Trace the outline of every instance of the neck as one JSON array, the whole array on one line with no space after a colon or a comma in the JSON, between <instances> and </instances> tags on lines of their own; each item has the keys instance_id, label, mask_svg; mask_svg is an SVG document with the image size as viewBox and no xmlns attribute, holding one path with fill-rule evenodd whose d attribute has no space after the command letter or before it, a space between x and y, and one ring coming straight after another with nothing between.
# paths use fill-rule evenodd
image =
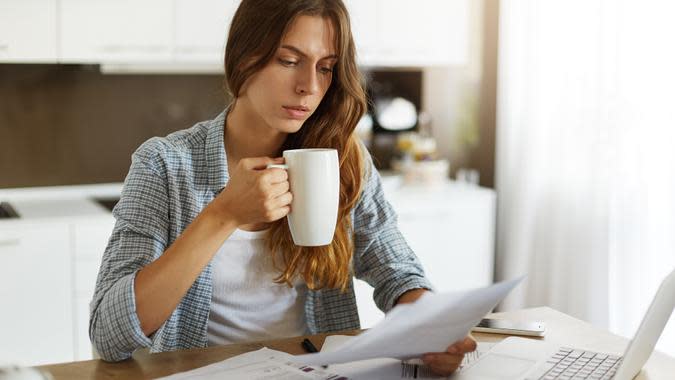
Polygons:
<instances>
[{"instance_id":1,"label":"neck","mask_svg":"<svg viewBox=\"0 0 675 380\"><path fill-rule=\"evenodd\" d=\"M254 112L250 110L245 101L238 101L232 107L227 116L224 134L224 142L228 160L232 164L236 164L241 158L260 157L278 157L279 151L285 140L287 134L275 130Z\"/></svg>"}]
</instances>

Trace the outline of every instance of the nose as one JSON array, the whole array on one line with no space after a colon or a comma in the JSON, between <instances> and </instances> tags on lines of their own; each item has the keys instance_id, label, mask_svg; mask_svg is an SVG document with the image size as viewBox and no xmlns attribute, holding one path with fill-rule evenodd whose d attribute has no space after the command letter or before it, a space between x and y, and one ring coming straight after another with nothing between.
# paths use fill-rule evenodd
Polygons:
<instances>
[{"instance_id":1,"label":"nose","mask_svg":"<svg viewBox=\"0 0 675 380\"><path fill-rule=\"evenodd\" d=\"M312 66L306 68L299 73L298 78L296 82L296 93L303 95L312 95L318 93L320 90L320 84L316 67Z\"/></svg>"}]
</instances>

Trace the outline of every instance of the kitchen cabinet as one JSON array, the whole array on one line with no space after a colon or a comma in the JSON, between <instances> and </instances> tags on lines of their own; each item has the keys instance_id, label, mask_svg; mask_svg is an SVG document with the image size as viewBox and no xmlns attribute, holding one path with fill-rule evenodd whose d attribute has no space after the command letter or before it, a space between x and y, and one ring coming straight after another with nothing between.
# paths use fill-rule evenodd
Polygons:
<instances>
[{"instance_id":1,"label":"kitchen cabinet","mask_svg":"<svg viewBox=\"0 0 675 380\"><path fill-rule=\"evenodd\" d=\"M0 336L3 343L0 347L0 356L6 362L24 365L33 365L78 360L92 359L92 349L88 334L89 304L92 298L99 266L114 223L111 214L98 217L46 220L38 222L6 221L0 222L0 298L3 312L1 317Z\"/></svg>"},{"instance_id":2,"label":"kitchen cabinet","mask_svg":"<svg viewBox=\"0 0 675 380\"><path fill-rule=\"evenodd\" d=\"M66 63L154 63L172 61L173 30L173 2L161 0L60 0L59 18L61 46L60 61Z\"/></svg>"},{"instance_id":3,"label":"kitchen cabinet","mask_svg":"<svg viewBox=\"0 0 675 380\"><path fill-rule=\"evenodd\" d=\"M217 64L222 65L227 35L231 20L239 4L239 0L201 0L196 7L196 2L189 0L174 0L175 22L175 33L174 58L176 62L188 62Z\"/></svg>"},{"instance_id":4,"label":"kitchen cabinet","mask_svg":"<svg viewBox=\"0 0 675 380\"><path fill-rule=\"evenodd\" d=\"M57 54L57 0L2 0L0 4L0 62L10 63L14 62L25 63L56 62Z\"/></svg>"},{"instance_id":5,"label":"kitchen cabinet","mask_svg":"<svg viewBox=\"0 0 675 380\"><path fill-rule=\"evenodd\" d=\"M355 38L360 64L364 66L382 66L386 67L407 66L425 66L463 64L467 61L468 50L469 0L346 0L345 3L349 9L352 20L352 28Z\"/></svg>"},{"instance_id":6,"label":"kitchen cabinet","mask_svg":"<svg viewBox=\"0 0 675 380\"><path fill-rule=\"evenodd\" d=\"M122 184L72 187L47 191L39 189L0 190L0 199L9 201L22 218L0 220L0 301L2 305L0 316L0 357L4 361L27 365L91 359L92 353L88 335L89 308L101 259L114 225L112 213L88 199L93 197L110 198L119 196ZM399 216L399 228L421 261L430 280L438 291L450 291L484 286L492 283L496 195L493 190L450 182L432 186L404 185L399 177L384 174L383 181L385 195ZM370 327L382 319L383 313L376 308L372 299L373 289L363 281L356 280L354 284L362 327ZM50 194L54 201L43 201Z\"/></svg>"},{"instance_id":7,"label":"kitchen cabinet","mask_svg":"<svg viewBox=\"0 0 675 380\"><path fill-rule=\"evenodd\" d=\"M356 45L359 64L363 66L418 66L462 64L467 60L469 4L467 0L346 0L345 4L349 10ZM200 2L200 7L195 7L193 2L186 0L174 0L175 24L175 40L174 61L182 63L192 63L221 64L227 35L231 19L239 4L239 0L207 0Z\"/></svg>"},{"instance_id":8,"label":"kitchen cabinet","mask_svg":"<svg viewBox=\"0 0 675 380\"><path fill-rule=\"evenodd\" d=\"M17 191L0 190L0 198L9 202L19 214L19 218L0 220L0 303L2 307L0 315L0 357L2 362L23 365L34 365L77 360L92 359L92 350L88 335L89 309L102 256L114 225L114 219L109 211L89 199L47 199L39 193L50 191L26 189Z\"/></svg>"},{"instance_id":9,"label":"kitchen cabinet","mask_svg":"<svg viewBox=\"0 0 675 380\"><path fill-rule=\"evenodd\" d=\"M377 1L373 0L343 0L349 11L353 36L357 50L357 58L360 64L364 64L376 62L377 58L378 41L377 30Z\"/></svg>"},{"instance_id":10,"label":"kitchen cabinet","mask_svg":"<svg viewBox=\"0 0 675 380\"><path fill-rule=\"evenodd\" d=\"M408 241L414 251L418 254L427 270L429 278L440 291L475 288L492 283L496 198L493 190L467 185L449 182L444 185L436 187L414 186L403 186L389 191L388 199L399 215L399 228Z\"/></svg>"},{"instance_id":11,"label":"kitchen cabinet","mask_svg":"<svg viewBox=\"0 0 675 380\"><path fill-rule=\"evenodd\" d=\"M389 182L385 176L384 189L386 198L398 214L398 226L406 240L421 261L427 276L437 291L444 292L481 287L491 284L493 280L496 198L494 190L449 182L433 186L415 185L402 185L394 180ZM372 300L373 289L365 282L356 280L355 287L362 327L366 328L371 327L383 318L383 313L377 308Z\"/></svg>"},{"instance_id":12,"label":"kitchen cabinet","mask_svg":"<svg viewBox=\"0 0 675 380\"><path fill-rule=\"evenodd\" d=\"M75 360L87 360L92 359L92 348L89 336L89 305L93 297L97 277L103 254L114 226L114 218L110 215L104 215L100 217L73 222L71 226L74 239L73 256L74 277L75 283L73 287L74 307L73 321L75 328L73 338Z\"/></svg>"},{"instance_id":13,"label":"kitchen cabinet","mask_svg":"<svg viewBox=\"0 0 675 380\"><path fill-rule=\"evenodd\" d=\"M70 252L71 236L67 225L44 222L0 222L0 302L2 306L0 330L0 356L3 362L24 365L31 365L70 361L74 359L73 343L72 265Z\"/></svg>"},{"instance_id":14,"label":"kitchen cabinet","mask_svg":"<svg viewBox=\"0 0 675 380\"><path fill-rule=\"evenodd\" d=\"M165 67L172 64L194 64L222 69L222 58L230 22L239 4L239 0L204 0L197 2L181 0L5 0L0 3L0 62L36 62L85 63L117 65L156 65ZM351 16L359 63L363 66L408 67L461 64L466 63L468 46L469 0L345 0Z\"/></svg>"},{"instance_id":15,"label":"kitchen cabinet","mask_svg":"<svg viewBox=\"0 0 675 380\"><path fill-rule=\"evenodd\" d=\"M468 31L468 3L464 0L418 0L413 3L407 0L378 0L377 34L379 50L378 55L378 64L385 65L401 65L405 66L457 64L466 62Z\"/></svg>"}]
</instances>

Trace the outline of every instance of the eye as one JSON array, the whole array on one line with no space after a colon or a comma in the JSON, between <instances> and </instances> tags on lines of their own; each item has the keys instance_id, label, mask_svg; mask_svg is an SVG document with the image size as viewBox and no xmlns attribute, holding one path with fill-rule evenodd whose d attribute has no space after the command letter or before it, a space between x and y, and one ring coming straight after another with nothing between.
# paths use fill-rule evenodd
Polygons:
<instances>
[{"instance_id":1,"label":"eye","mask_svg":"<svg viewBox=\"0 0 675 380\"><path fill-rule=\"evenodd\" d=\"M284 65L282 66L292 67L296 65L297 65L297 63L296 61L288 60L281 58L278 59L278 60L280 64Z\"/></svg>"},{"instance_id":2,"label":"eye","mask_svg":"<svg viewBox=\"0 0 675 380\"><path fill-rule=\"evenodd\" d=\"M333 72L333 68L331 67L322 67L319 69L321 73L325 74L329 74Z\"/></svg>"}]
</instances>

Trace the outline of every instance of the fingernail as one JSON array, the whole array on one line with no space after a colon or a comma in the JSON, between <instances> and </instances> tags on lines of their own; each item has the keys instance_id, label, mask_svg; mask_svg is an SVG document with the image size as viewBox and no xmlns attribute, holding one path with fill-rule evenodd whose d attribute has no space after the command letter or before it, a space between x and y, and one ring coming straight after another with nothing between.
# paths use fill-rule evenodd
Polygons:
<instances>
[{"instance_id":1,"label":"fingernail","mask_svg":"<svg viewBox=\"0 0 675 380\"><path fill-rule=\"evenodd\" d=\"M453 346L454 347L450 347L447 351L448 353L453 354L458 354L459 352L457 348Z\"/></svg>"}]
</instances>

